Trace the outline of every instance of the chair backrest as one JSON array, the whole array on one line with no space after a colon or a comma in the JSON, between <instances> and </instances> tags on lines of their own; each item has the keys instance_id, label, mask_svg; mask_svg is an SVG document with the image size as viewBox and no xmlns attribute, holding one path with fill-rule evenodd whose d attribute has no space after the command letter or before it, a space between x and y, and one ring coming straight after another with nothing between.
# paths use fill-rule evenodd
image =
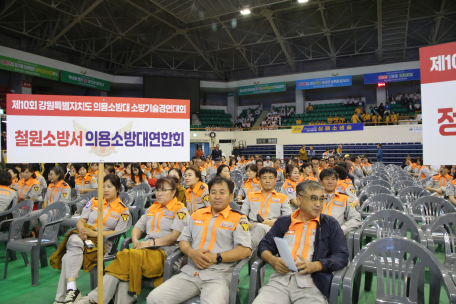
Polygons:
<instances>
[{"instance_id":1,"label":"chair backrest","mask_svg":"<svg viewBox=\"0 0 456 304\"><path fill-rule=\"evenodd\" d=\"M43 239L54 240L58 235L58 231L60 226L60 222L67 217L67 213L69 213L69 209L68 205L64 202L55 202L50 204L42 211L41 215L47 215L47 220L45 224L41 226L40 233L40 237L42 236ZM51 224L54 222L59 222L55 224Z\"/></svg>"},{"instance_id":2,"label":"chair backrest","mask_svg":"<svg viewBox=\"0 0 456 304\"><path fill-rule=\"evenodd\" d=\"M354 237L354 249L353 254L356 255L361 250L363 239L366 229L374 229L376 234L377 239L392 237L392 236L407 237L408 232L410 231L410 235L413 240L426 245L424 233L414 219L405 213L397 210L381 210L369 215L363 222L361 226L356 231Z\"/></svg>"},{"instance_id":3,"label":"chair backrest","mask_svg":"<svg viewBox=\"0 0 456 304\"><path fill-rule=\"evenodd\" d=\"M456 213L449 213L440 216L434 219L430 224L426 226L427 231L431 236L435 233L442 233L444 241L445 247L445 264L450 265L456 264L456 227ZM435 252L434 246L429 246L430 244L427 245L431 252Z\"/></svg>"},{"instance_id":4,"label":"chair backrest","mask_svg":"<svg viewBox=\"0 0 456 304\"><path fill-rule=\"evenodd\" d=\"M419 186L421 187L425 187L425 186L429 180L430 181L433 177L431 176L420 180L418 183Z\"/></svg>"},{"instance_id":5,"label":"chair backrest","mask_svg":"<svg viewBox=\"0 0 456 304\"><path fill-rule=\"evenodd\" d=\"M237 170L233 170L231 173L231 177L238 188L240 188L242 187L243 179L242 174L241 172Z\"/></svg>"},{"instance_id":6,"label":"chair backrest","mask_svg":"<svg viewBox=\"0 0 456 304\"><path fill-rule=\"evenodd\" d=\"M419 186L412 180L398 180L394 183L393 184L393 188L395 192L396 193L397 193L401 190L407 187L415 186Z\"/></svg>"},{"instance_id":7,"label":"chair backrest","mask_svg":"<svg viewBox=\"0 0 456 304\"><path fill-rule=\"evenodd\" d=\"M144 194L147 194L151 192L151 187L147 184L140 184L136 186L132 189L132 191L141 192Z\"/></svg>"},{"instance_id":8,"label":"chair backrest","mask_svg":"<svg viewBox=\"0 0 456 304\"><path fill-rule=\"evenodd\" d=\"M71 200L73 200L77 199L77 190L76 188L72 188L71 191Z\"/></svg>"},{"instance_id":9,"label":"chair backrest","mask_svg":"<svg viewBox=\"0 0 456 304\"><path fill-rule=\"evenodd\" d=\"M371 186L368 186L364 188L359 196L359 200L361 204L368 198L374 196L372 195L381 194L392 194L391 190L383 186L379 185L375 185Z\"/></svg>"},{"instance_id":10,"label":"chair backrest","mask_svg":"<svg viewBox=\"0 0 456 304\"><path fill-rule=\"evenodd\" d=\"M372 172L370 176L373 176L378 177L388 182L390 181L390 178L386 172L376 171L378 172L373 173Z\"/></svg>"},{"instance_id":11,"label":"chair backrest","mask_svg":"<svg viewBox=\"0 0 456 304\"><path fill-rule=\"evenodd\" d=\"M400 190L397 196L401 201L402 203L410 205L411 204L415 201L424 196L430 196L431 194L430 192L420 187L416 186L410 186Z\"/></svg>"},{"instance_id":12,"label":"chair backrest","mask_svg":"<svg viewBox=\"0 0 456 304\"><path fill-rule=\"evenodd\" d=\"M430 282L441 282L452 304L455 300L456 294L456 288L452 280L448 275L443 273L443 266L434 254L433 254L424 246L412 240L400 237L391 237L373 241L363 248L350 264L343 280L343 303L352 303L352 288L359 288L358 284L353 284L356 275L360 273L364 264L368 261L373 261L376 269L377 279L377 303L385 302L390 303L418 303L418 298L419 290L423 290L425 281L424 276L427 267L429 270ZM430 298L427 302L431 303L433 302ZM431 297L432 291L428 296Z\"/></svg>"},{"instance_id":13,"label":"chair backrest","mask_svg":"<svg viewBox=\"0 0 456 304\"><path fill-rule=\"evenodd\" d=\"M276 182L274 186L274 190L277 192L280 192L282 188L284 181L279 181L281 182Z\"/></svg>"},{"instance_id":14,"label":"chair backrest","mask_svg":"<svg viewBox=\"0 0 456 304\"><path fill-rule=\"evenodd\" d=\"M435 218L439 217L445 214L450 213L456 212L456 208L454 207L452 203L439 197L433 196L424 196L411 203L409 207L412 214L421 216L423 224L431 224Z\"/></svg>"},{"instance_id":15,"label":"chair backrest","mask_svg":"<svg viewBox=\"0 0 456 304\"><path fill-rule=\"evenodd\" d=\"M24 200L19 203L14 205L13 206L10 210L12 212L15 219L18 218L26 216L32 212L34 203L32 200Z\"/></svg>"},{"instance_id":16,"label":"chair backrest","mask_svg":"<svg viewBox=\"0 0 456 304\"><path fill-rule=\"evenodd\" d=\"M367 186L372 186L377 185L384 186L386 188L391 189L391 184L388 182L382 179L377 179L379 180L370 180L367 184Z\"/></svg>"},{"instance_id":17,"label":"chair backrest","mask_svg":"<svg viewBox=\"0 0 456 304\"><path fill-rule=\"evenodd\" d=\"M93 198L98 196L98 190L93 190L89 192L88 192L82 196L84 198L88 200L92 199Z\"/></svg>"},{"instance_id":18,"label":"chair backrest","mask_svg":"<svg viewBox=\"0 0 456 304\"><path fill-rule=\"evenodd\" d=\"M402 203L394 196L390 194L377 194L367 199L361 206L361 214L363 218L370 214L374 213L381 210L395 210L404 211L404 207Z\"/></svg>"},{"instance_id":19,"label":"chair backrest","mask_svg":"<svg viewBox=\"0 0 456 304\"><path fill-rule=\"evenodd\" d=\"M229 205L231 208L232 209L238 211L240 210L240 206L235 202L230 202Z\"/></svg>"},{"instance_id":20,"label":"chair backrest","mask_svg":"<svg viewBox=\"0 0 456 304\"><path fill-rule=\"evenodd\" d=\"M120 200L127 206L130 206L130 196L129 194L125 192L121 192L119 195Z\"/></svg>"}]
</instances>

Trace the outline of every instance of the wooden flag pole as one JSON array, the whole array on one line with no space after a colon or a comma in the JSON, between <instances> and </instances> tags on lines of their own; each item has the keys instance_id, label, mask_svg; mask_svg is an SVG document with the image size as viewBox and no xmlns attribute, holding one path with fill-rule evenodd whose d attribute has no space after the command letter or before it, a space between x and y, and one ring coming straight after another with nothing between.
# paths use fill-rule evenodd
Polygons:
<instances>
[{"instance_id":1,"label":"wooden flag pole","mask_svg":"<svg viewBox=\"0 0 456 304\"><path fill-rule=\"evenodd\" d=\"M98 214L97 212L98 217L97 241L98 245L97 258L97 263L98 285L98 303L103 303L103 242L103 211L104 193L103 189L104 183L104 163L100 163L98 167Z\"/></svg>"}]
</instances>

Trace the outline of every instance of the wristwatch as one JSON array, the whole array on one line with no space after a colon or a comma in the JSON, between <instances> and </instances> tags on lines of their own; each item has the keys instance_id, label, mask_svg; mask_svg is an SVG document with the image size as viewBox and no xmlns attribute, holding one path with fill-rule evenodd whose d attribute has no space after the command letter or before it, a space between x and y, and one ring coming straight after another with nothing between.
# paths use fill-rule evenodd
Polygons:
<instances>
[{"instance_id":1,"label":"wristwatch","mask_svg":"<svg viewBox=\"0 0 456 304\"><path fill-rule=\"evenodd\" d=\"M217 260L216 264L220 264L222 262L222 258L220 253L217 253L217 255L216 262Z\"/></svg>"}]
</instances>

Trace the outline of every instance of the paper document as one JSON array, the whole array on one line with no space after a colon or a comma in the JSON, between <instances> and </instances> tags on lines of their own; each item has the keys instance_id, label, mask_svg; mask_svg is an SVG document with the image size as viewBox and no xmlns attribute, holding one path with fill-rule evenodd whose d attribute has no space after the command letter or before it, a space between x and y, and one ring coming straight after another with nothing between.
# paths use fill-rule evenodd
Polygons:
<instances>
[{"instance_id":1,"label":"paper document","mask_svg":"<svg viewBox=\"0 0 456 304\"><path fill-rule=\"evenodd\" d=\"M294 272L298 272L298 270L293 259L290 251L288 245L287 241L282 238L274 237L274 240L278 249L279 254L282 259L287 265L290 270Z\"/></svg>"}]
</instances>

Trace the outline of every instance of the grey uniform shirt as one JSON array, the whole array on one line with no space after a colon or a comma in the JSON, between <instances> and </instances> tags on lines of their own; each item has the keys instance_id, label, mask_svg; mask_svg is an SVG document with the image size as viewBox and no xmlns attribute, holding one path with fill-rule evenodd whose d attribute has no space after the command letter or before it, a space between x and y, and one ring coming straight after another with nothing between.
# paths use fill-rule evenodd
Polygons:
<instances>
[{"instance_id":1,"label":"grey uniform shirt","mask_svg":"<svg viewBox=\"0 0 456 304\"><path fill-rule=\"evenodd\" d=\"M245 200L241 208L241 212L246 215L251 223L257 223L257 213L265 219L269 219L274 220L282 216L286 215L290 215L292 211L289 204L289 200L287 196L279 192L273 191L265 198L261 190L250 193Z\"/></svg>"},{"instance_id":2,"label":"grey uniform shirt","mask_svg":"<svg viewBox=\"0 0 456 304\"><path fill-rule=\"evenodd\" d=\"M0 212L2 212L6 210L9 206L11 202L16 196L16 191L8 187L4 186L0 186Z\"/></svg>"},{"instance_id":3,"label":"grey uniform shirt","mask_svg":"<svg viewBox=\"0 0 456 304\"><path fill-rule=\"evenodd\" d=\"M347 235L351 230L355 230L357 228L362 224L361 220L361 216L359 212L351 205L352 200L348 197L344 195L340 194L336 192L336 193L329 195L325 194L326 198L326 203L324 204L322 213L334 217L338 221L345 235Z\"/></svg>"},{"instance_id":4,"label":"grey uniform shirt","mask_svg":"<svg viewBox=\"0 0 456 304\"><path fill-rule=\"evenodd\" d=\"M455 196L455 184L453 183L447 183L445 192L445 196L449 196L448 197L452 195Z\"/></svg>"},{"instance_id":5,"label":"grey uniform shirt","mask_svg":"<svg viewBox=\"0 0 456 304\"><path fill-rule=\"evenodd\" d=\"M435 176L426 183L426 187L430 187L434 189L440 189L444 192L446 191L448 183L449 184L451 184L452 178L452 177L448 175L446 176L445 177L440 174L439 174Z\"/></svg>"},{"instance_id":6,"label":"grey uniform shirt","mask_svg":"<svg viewBox=\"0 0 456 304\"><path fill-rule=\"evenodd\" d=\"M62 180L58 182L56 183L58 184L50 183L49 185L44 200L48 202L49 204L51 203L60 201L61 202L69 202L71 197L71 190L68 184Z\"/></svg>"},{"instance_id":7,"label":"grey uniform shirt","mask_svg":"<svg viewBox=\"0 0 456 304\"><path fill-rule=\"evenodd\" d=\"M151 205L144 213L136 224L135 227L146 233L145 241L153 239L158 239L170 234L174 231L177 231L181 233L188 222L190 217L188 211L182 203L178 202L176 198L175 198L165 206L163 206L157 202ZM159 247L160 249L164 250L167 255L169 255L174 252L177 247L178 249L178 243L169 246Z\"/></svg>"},{"instance_id":8,"label":"grey uniform shirt","mask_svg":"<svg viewBox=\"0 0 456 304\"><path fill-rule=\"evenodd\" d=\"M104 198L103 215L103 231L122 231L127 228L128 220L129 215L130 217L129 209L123 204L118 197L117 199L109 204L108 205ZM96 198L92 198L84 207L80 217L82 219L87 219L87 224L92 226L96 229L98 228L97 217L97 209L98 201Z\"/></svg>"},{"instance_id":9,"label":"grey uniform shirt","mask_svg":"<svg viewBox=\"0 0 456 304\"><path fill-rule=\"evenodd\" d=\"M245 180L243 183L243 184L238 193L238 196L246 197L248 193L249 194L251 192L257 191L261 189L261 185L259 180L256 178L252 180Z\"/></svg>"},{"instance_id":10,"label":"grey uniform shirt","mask_svg":"<svg viewBox=\"0 0 456 304\"><path fill-rule=\"evenodd\" d=\"M240 246L251 248L251 240L246 216L239 212L231 209L229 206L215 216L213 216L211 206L197 210L192 214L188 223L177 241L185 241L189 242L194 250L203 249L208 249L214 254L226 252ZM205 269L200 269L189 259L189 263L182 268L182 272L187 274L190 281L198 274L202 281L223 278L230 282L232 272L236 263L226 263L214 264Z\"/></svg>"}]
</instances>

